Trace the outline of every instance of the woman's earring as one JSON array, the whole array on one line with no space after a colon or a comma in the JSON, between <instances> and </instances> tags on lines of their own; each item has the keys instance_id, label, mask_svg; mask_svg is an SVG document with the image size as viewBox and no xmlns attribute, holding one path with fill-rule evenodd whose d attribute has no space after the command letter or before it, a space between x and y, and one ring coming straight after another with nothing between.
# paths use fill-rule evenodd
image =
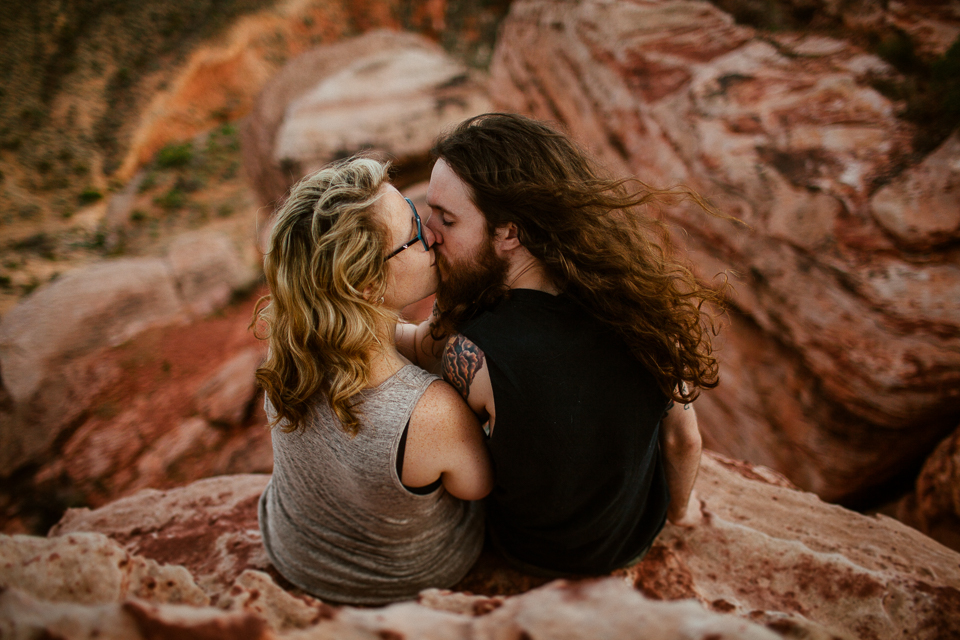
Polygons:
<instances>
[{"instance_id":1,"label":"woman's earring","mask_svg":"<svg viewBox=\"0 0 960 640\"><path fill-rule=\"evenodd\" d=\"M382 304L384 303L384 298L382 295L379 300L379 304L383 305Z\"/></svg>"}]
</instances>

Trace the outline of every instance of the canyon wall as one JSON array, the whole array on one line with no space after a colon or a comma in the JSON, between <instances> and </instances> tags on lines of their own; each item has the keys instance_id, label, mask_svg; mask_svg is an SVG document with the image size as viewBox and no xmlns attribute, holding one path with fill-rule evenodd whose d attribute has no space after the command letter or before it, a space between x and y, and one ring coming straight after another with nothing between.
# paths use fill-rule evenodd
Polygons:
<instances>
[{"instance_id":1,"label":"canyon wall","mask_svg":"<svg viewBox=\"0 0 960 640\"><path fill-rule=\"evenodd\" d=\"M504 23L491 69L491 93L499 108L557 122L598 155L613 173L633 176L659 187L684 183L706 196L739 224L687 208L665 208L665 217L705 282L725 273L731 283L730 310L720 339L721 385L697 402L708 447L781 470L799 485L831 500L854 500L918 464L960 420L960 133L954 133L926 156L916 153L917 126L898 116L901 105L875 88L902 78L891 65L844 40L787 31L765 32L737 24L732 17L707 2L566 2L518 0ZM942 22L948 34L960 22Z\"/></svg>"}]
</instances>

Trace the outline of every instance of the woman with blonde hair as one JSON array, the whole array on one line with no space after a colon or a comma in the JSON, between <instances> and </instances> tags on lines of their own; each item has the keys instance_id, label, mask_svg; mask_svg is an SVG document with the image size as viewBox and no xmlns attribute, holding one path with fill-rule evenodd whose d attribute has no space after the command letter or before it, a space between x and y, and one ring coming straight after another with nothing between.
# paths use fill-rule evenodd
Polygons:
<instances>
[{"instance_id":1,"label":"woman with blonde hair","mask_svg":"<svg viewBox=\"0 0 960 640\"><path fill-rule=\"evenodd\" d=\"M260 527L268 556L278 571L293 584L324 600L354 604L378 604L413 597L423 588L452 586L469 570L483 546L483 522L479 502L492 488L490 465L477 419L450 385L406 361L393 342L400 309L433 293L438 281L432 234L413 205L387 181L387 166L369 158L354 158L324 168L299 181L277 213L263 267L271 293L259 304L255 320L259 336L269 341L269 353L256 375L265 392L265 406L273 431L274 471L259 503Z\"/></svg>"}]
</instances>

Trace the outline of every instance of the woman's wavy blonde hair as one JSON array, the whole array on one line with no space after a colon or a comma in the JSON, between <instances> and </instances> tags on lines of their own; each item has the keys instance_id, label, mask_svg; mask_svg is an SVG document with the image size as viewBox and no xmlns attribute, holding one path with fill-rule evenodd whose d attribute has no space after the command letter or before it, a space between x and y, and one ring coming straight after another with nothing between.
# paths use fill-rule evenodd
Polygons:
<instances>
[{"instance_id":1,"label":"woman's wavy blonde hair","mask_svg":"<svg viewBox=\"0 0 960 640\"><path fill-rule=\"evenodd\" d=\"M379 343L378 329L395 317L376 302L385 294L387 229L375 216L374 205L380 199L389 164L357 157L337 162L303 178L292 189L277 213L264 260L264 270L270 293L259 300L254 313L255 336L268 341L269 354L255 376L278 413L272 425L290 433L304 427L318 393L325 397L346 432L354 436L360 429L356 396L368 383L369 361L373 347Z\"/></svg>"}]
</instances>

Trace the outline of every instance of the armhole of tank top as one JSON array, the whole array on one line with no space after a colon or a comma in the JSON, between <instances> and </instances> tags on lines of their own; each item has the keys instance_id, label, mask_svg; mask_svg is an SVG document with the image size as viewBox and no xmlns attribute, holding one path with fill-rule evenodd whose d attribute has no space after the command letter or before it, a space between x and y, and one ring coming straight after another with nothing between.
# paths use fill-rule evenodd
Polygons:
<instances>
[{"instance_id":1,"label":"armhole of tank top","mask_svg":"<svg viewBox=\"0 0 960 640\"><path fill-rule=\"evenodd\" d=\"M402 483L402 472L406 443L410 423L409 418L401 436L397 450L396 467L396 474L401 486L409 493L415 495L428 495L439 489L442 484L442 478L439 478L435 481L427 485L420 487L410 487Z\"/></svg>"}]
</instances>

